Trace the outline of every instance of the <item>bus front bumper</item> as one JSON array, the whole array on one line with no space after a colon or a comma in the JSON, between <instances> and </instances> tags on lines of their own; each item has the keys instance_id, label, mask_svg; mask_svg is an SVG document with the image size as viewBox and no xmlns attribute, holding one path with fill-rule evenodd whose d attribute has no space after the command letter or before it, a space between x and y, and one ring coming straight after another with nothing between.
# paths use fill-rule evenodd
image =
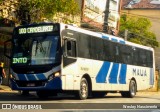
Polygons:
<instances>
[{"instance_id":1,"label":"bus front bumper","mask_svg":"<svg viewBox=\"0 0 160 112\"><path fill-rule=\"evenodd\" d=\"M29 82L25 82L21 81L18 85L17 81L13 80L15 79L10 79L11 83L10 81L10 86L12 89L13 90L26 90L31 91L46 90L62 90L62 82L60 77L57 77L49 81L45 81L43 86L35 86L33 81L32 83ZM21 83L23 86L20 86Z\"/></svg>"}]
</instances>

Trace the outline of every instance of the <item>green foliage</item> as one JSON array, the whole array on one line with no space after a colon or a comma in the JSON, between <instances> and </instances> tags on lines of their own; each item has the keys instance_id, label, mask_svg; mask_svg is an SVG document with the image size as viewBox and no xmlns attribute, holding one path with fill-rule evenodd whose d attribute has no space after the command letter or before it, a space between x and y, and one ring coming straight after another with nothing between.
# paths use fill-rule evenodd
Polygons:
<instances>
[{"instance_id":1,"label":"green foliage","mask_svg":"<svg viewBox=\"0 0 160 112\"><path fill-rule=\"evenodd\" d=\"M74 1L76 0L19 0L18 11L19 20L23 19L21 18L26 18L26 19L28 18L27 22L28 21L35 22L43 21L41 20L45 18L52 20L52 19L56 14L60 13L64 15L78 15L79 13L79 9L78 4ZM24 17L24 15L25 15L27 14L27 17ZM25 12L26 14L24 14ZM30 17L30 21L29 19Z\"/></svg>"},{"instance_id":2,"label":"green foliage","mask_svg":"<svg viewBox=\"0 0 160 112\"><path fill-rule=\"evenodd\" d=\"M0 0L0 4L1 3L5 0Z\"/></svg>"},{"instance_id":3,"label":"green foliage","mask_svg":"<svg viewBox=\"0 0 160 112\"><path fill-rule=\"evenodd\" d=\"M156 35L153 32L149 31L150 27L151 27L151 23L149 19L141 17L136 17L124 15L122 15L120 21L120 30L119 34L121 35L125 35L124 34L126 28L129 32L128 33L128 41L134 42L135 43L144 45L154 47L158 47L158 43L156 39Z\"/></svg>"}]
</instances>

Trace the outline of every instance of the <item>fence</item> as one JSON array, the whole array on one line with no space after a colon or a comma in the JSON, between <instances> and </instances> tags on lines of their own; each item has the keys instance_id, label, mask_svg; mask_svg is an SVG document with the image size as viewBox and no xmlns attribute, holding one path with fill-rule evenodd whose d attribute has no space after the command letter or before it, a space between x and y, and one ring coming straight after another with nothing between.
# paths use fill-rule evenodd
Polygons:
<instances>
[{"instance_id":1,"label":"fence","mask_svg":"<svg viewBox=\"0 0 160 112\"><path fill-rule=\"evenodd\" d=\"M155 71L155 82L154 86L155 84L154 90L157 91L160 89L160 74L158 73L160 73L157 69L157 71Z\"/></svg>"},{"instance_id":2,"label":"fence","mask_svg":"<svg viewBox=\"0 0 160 112\"><path fill-rule=\"evenodd\" d=\"M158 88L160 91L160 73L159 71L158 78Z\"/></svg>"}]
</instances>

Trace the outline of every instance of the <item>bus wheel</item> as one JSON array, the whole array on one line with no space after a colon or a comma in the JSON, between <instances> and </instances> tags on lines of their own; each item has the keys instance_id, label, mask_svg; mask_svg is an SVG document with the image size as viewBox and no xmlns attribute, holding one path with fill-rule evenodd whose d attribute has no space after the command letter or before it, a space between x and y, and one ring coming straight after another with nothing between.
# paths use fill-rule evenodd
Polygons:
<instances>
[{"instance_id":1,"label":"bus wheel","mask_svg":"<svg viewBox=\"0 0 160 112\"><path fill-rule=\"evenodd\" d=\"M133 98L136 94L137 89L136 86L137 88L136 83L133 79L132 81L131 79L129 87L129 91L125 92L121 92L122 97L124 97Z\"/></svg>"},{"instance_id":2,"label":"bus wheel","mask_svg":"<svg viewBox=\"0 0 160 112\"><path fill-rule=\"evenodd\" d=\"M86 79L84 78L82 78L80 84L80 90L78 92L77 97L82 100L86 99L88 96L88 91L89 87L88 89L88 83Z\"/></svg>"},{"instance_id":3,"label":"bus wheel","mask_svg":"<svg viewBox=\"0 0 160 112\"><path fill-rule=\"evenodd\" d=\"M136 94L137 89L136 82L133 80L131 80L130 85L129 93L130 93L129 97L133 98Z\"/></svg>"}]
</instances>

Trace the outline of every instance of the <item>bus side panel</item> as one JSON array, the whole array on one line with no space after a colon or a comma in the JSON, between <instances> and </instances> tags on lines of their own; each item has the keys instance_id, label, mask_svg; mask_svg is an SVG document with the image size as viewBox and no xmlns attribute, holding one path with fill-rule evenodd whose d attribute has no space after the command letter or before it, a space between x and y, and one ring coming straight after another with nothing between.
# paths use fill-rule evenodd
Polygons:
<instances>
[{"instance_id":1,"label":"bus side panel","mask_svg":"<svg viewBox=\"0 0 160 112\"><path fill-rule=\"evenodd\" d=\"M111 77L114 78L116 79L113 79L117 82L113 83L112 84L112 89L110 90L115 91L113 90L117 91L121 91L128 90L128 84L126 80L127 70L127 66L128 65L124 64L119 63L116 69L114 67L111 73L115 75L114 77L113 76L112 74Z\"/></svg>"},{"instance_id":2,"label":"bus side panel","mask_svg":"<svg viewBox=\"0 0 160 112\"><path fill-rule=\"evenodd\" d=\"M85 75L88 75L90 77L92 86L92 90L95 91L99 90L100 91L107 90L105 89L106 83L106 77L107 71L104 69L106 69L104 65L103 66L103 61L99 61L88 59L78 58L76 62L68 65L63 68L62 71L62 82L63 82L65 82L65 84L63 83L63 84L62 88L66 90L79 90L80 88L80 82L81 78ZM111 84L107 84L107 89L111 89ZM101 75L99 77L99 79L96 79L97 75Z\"/></svg>"},{"instance_id":3,"label":"bus side panel","mask_svg":"<svg viewBox=\"0 0 160 112\"><path fill-rule=\"evenodd\" d=\"M105 62L101 61L98 65L96 60L95 62L94 60L94 65L95 65L93 69L94 70L96 70L95 74L96 72L96 78L94 84L94 85L98 85L94 87L96 88L93 87L93 90L104 90L102 91L107 90L111 90L112 83L111 85L109 82L109 77L112 66L113 65L109 62ZM100 67L101 68L98 67L99 65Z\"/></svg>"},{"instance_id":4,"label":"bus side panel","mask_svg":"<svg viewBox=\"0 0 160 112\"><path fill-rule=\"evenodd\" d=\"M131 79L134 78L136 80L137 86L137 90L143 90L147 89L151 87L150 82L150 77L151 69L147 67L142 67L138 66L128 65L127 74L126 81L129 86L129 84ZM126 87L126 89L129 88L129 87L130 86Z\"/></svg>"},{"instance_id":5,"label":"bus side panel","mask_svg":"<svg viewBox=\"0 0 160 112\"><path fill-rule=\"evenodd\" d=\"M90 71L89 75L90 75L92 83L92 90L95 91L99 91L97 90L101 91L105 90L106 78L107 72L105 70L106 68L104 67L106 67L103 61L93 60L89 60L92 65L91 64L92 70L93 71Z\"/></svg>"},{"instance_id":6,"label":"bus side panel","mask_svg":"<svg viewBox=\"0 0 160 112\"><path fill-rule=\"evenodd\" d=\"M122 89L126 87L124 86L128 86L126 84L126 74L127 66L128 65L124 64L109 62L105 61L105 63L104 61L96 77L96 84L99 84L104 85L104 89L101 90L105 91L103 90L108 91L113 91L124 90Z\"/></svg>"},{"instance_id":7,"label":"bus side panel","mask_svg":"<svg viewBox=\"0 0 160 112\"><path fill-rule=\"evenodd\" d=\"M68 65L63 67L62 72L62 89L65 90L73 90L74 88L74 77L77 75L75 75L77 70L77 66L76 62L74 62Z\"/></svg>"},{"instance_id":8,"label":"bus side panel","mask_svg":"<svg viewBox=\"0 0 160 112\"><path fill-rule=\"evenodd\" d=\"M129 84L131 79L133 78L136 80L137 86L137 90L143 90L149 88L150 88L150 77L151 69L146 67L133 66L131 65L121 64L117 65L117 64L114 66L115 63L110 62L96 61L97 60L84 59L78 58L76 62L66 66L62 71L62 80L63 84L62 88L65 90L79 90L80 88L80 81L82 77L84 74L88 74L90 77L92 81L92 90L95 91L105 91L103 90L110 91L128 91L129 89ZM114 81L116 82L111 82Z\"/></svg>"}]
</instances>

